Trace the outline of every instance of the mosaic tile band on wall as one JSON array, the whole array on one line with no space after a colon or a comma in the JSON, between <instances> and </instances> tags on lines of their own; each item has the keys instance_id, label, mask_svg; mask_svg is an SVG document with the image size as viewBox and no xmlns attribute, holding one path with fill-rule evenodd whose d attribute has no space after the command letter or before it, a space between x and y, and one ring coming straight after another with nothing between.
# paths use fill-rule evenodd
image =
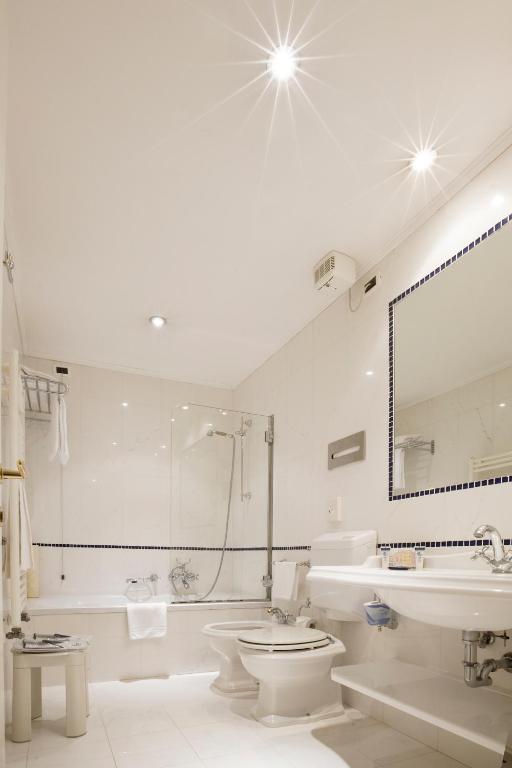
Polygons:
<instances>
[{"instance_id":1,"label":"mosaic tile band on wall","mask_svg":"<svg viewBox=\"0 0 512 768\"><path fill-rule=\"evenodd\" d=\"M222 551L222 547L167 546L151 545L125 545L60 543L34 542L34 546L50 548L110 549L133 550L186 551ZM385 547L396 548L412 548L416 547L435 548L463 547L472 548L491 545L491 539L465 539L460 540L415 541L411 542L382 542L377 544L378 549ZM311 545L294 545L290 546L273 546L272 551L311 551ZM226 551L233 552L243 552L266 551L267 547L261 546L259 547L226 547ZM512 537L503 539L503 545L512 547Z\"/></svg>"},{"instance_id":2,"label":"mosaic tile band on wall","mask_svg":"<svg viewBox=\"0 0 512 768\"><path fill-rule=\"evenodd\" d=\"M512 212L461 250L393 299L389 304L388 314L389 322L389 415L388 442L388 500L392 501L476 488L512 482L512 474L495 478L454 484L418 491L393 494L394 426L394 306L417 289L435 277L448 267L452 265L474 248L512 221Z\"/></svg>"},{"instance_id":3,"label":"mosaic tile band on wall","mask_svg":"<svg viewBox=\"0 0 512 768\"><path fill-rule=\"evenodd\" d=\"M34 542L34 546L54 548L107 549L136 550L183 551L222 551L223 547L180 546L140 545L99 544L60 543ZM225 547L226 551L231 552L243 552L266 551L267 546L258 546L256 547ZM309 551L311 547L307 545L298 545L296 546L276 546L272 547L273 551L300 551L305 550Z\"/></svg>"},{"instance_id":4,"label":"mosaic tile band on wall","mask_svg":"<svg viewBox=\"0 0 512 768\"><path fill-rule=\"evenodd\" d=\"M382 543L378 543L377 548L413 548L417 547L434 548L452 548L459 547L474 548L484 546L490 546L492 543L491 539L467 539L465 540L450 540L428 541L402 542ZM505 538L502 543L506 546L512 546L512 538Z\"/></svg>"}]
</instances>

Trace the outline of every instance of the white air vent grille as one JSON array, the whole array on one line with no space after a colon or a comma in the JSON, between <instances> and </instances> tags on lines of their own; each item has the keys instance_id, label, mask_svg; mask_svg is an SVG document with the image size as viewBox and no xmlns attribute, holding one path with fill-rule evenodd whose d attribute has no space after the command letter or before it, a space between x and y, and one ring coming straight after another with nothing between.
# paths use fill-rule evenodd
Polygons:
<instances>
[{"instance_id":1,"label":"white air vent grille","mask_svg":"<svg viewBox=\"0 0 512 768\"><path fill-rule=\"evenodd\" d=\"M315 282L323 281L325 277L329 272L333 272L335 269L335 255L330 255L316 268L315 273Z\"/></svg>"}]
</instances>

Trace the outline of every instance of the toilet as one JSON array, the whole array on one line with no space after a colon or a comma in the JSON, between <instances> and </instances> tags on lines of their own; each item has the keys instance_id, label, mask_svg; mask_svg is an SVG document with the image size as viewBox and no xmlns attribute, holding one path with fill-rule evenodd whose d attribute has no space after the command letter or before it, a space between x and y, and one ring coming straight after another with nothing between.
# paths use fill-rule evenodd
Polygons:
<instances>
[{"instance_id":1,"label":"toilet","mask_svg":"<svg viewBox=\"0 0 512 768\"><path fill-rule=\"evenodd\" d=\"M308 722L340 715L344 712L341 696L341 688L331 680L331 668L339 662L339 656L346 651L342 641L324 631L298 625L273 625L267 627L239 633L238 642L241 662L248 673L259 681L258 699L252 715L263 724L271 727ZM322 535L313 541L311 552L311 565L316 566L354 565L363 563L376 552L376 531L336 531ZM363 587L359 592L347 591L346 597L331 596L327 585L325 591L317 587L311 594L312 605L320 608L327 618L342 621L364 621L364 602L373 599L373 592Z\"/></svg>"},{"instance_id":2,"label":"toilet","mask_svg":"<svg viewBox=\"0 0 512 768\"><path fill-rule=\"evenodd\" d=\"M275 624L269 627L240 633L238 640L241 661L246 670L260 683L257 701L252 715L263 724L272 727L312 721L340 715L344 712L339 686L331 680L330 673L336 658L346 650L343 643L329 634L320 630L300 626Z\"/></svg>"},{"instance_id":3,"label":"toilet","mask_svg":"<svg viewBox=\"0 0 512 768\"><path fill-rule=\"evenodd\" d=\"M212 648L218 655L220 664L219 673L211 685L213 691L222 695L229 695L234 696L258 691L258 682L246 669L241 662L237 640L241 632L249 634L256 630L262 629L271 623L267 620L257 621L220 622L209 624L203 627L202 633L208 637Z\"/></svg>"}]
</instances>

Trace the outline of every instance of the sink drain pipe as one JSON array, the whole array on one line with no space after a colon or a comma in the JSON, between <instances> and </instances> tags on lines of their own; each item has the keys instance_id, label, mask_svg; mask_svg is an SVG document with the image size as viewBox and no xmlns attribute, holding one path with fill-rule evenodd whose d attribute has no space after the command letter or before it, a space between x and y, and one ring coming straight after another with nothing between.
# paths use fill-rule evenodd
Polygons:
<instances>
[{"instance_id":1,"label":"sink drain pipe","mask_svg":"<svg viewBox=\"0 0 512 768\"><path fill-rule=\"evenodd\" d=\"M493 681L490 675L500 669L502 669L512 674L512 652L505 653L500 659L487 659L480 664L477 659L478 647L483 648L494 643L497 637L502 637L508 639L505 633L499 636L492 632L467 631L463 631L462 635L462 639L464 646L464 681L468 686L473 688L492 685Z\"/></svg>"}]
</instances>

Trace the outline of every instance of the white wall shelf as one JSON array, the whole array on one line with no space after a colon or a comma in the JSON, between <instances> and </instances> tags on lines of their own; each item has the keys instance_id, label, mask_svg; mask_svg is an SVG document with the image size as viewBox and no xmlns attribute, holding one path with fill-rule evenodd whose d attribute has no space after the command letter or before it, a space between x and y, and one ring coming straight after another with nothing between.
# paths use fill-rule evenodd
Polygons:
<instances>
[{"instance_id":1,"label":"white wall shelf","mask_svg":"<svg viewBox=\"0 0 512 768\"><path fill-rule=\"evenodd\" d=\"M490 687L471 689L464 682L435 671L394 660L378 663L366 663L333 668L332 679L336 682L440 728L477 744L498 754L503 755L512 723L512 698Z\"/></svg>"}]
</instances>

